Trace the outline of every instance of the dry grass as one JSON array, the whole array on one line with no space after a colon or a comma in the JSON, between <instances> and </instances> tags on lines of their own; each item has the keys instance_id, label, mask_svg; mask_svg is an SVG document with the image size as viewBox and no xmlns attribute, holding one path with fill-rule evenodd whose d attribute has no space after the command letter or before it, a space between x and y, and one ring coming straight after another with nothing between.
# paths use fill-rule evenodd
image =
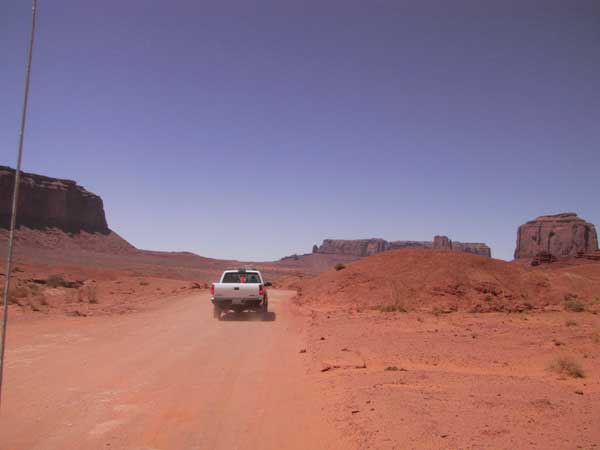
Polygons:
<instances>
[{"instance_id":1,"label":"dry grass","mask_svg":"<svg viewBox=\"0 0 600 450\"><path fill-rule=\"evenodd\" d=\"M376 309L382 312L406 312L406 308L405 310L401 305L389 304L380 304L382 305L378 305Z\"/></svg>"},{"instance_id":2,"label":"dry grass","mask_svg":"<svg viewBox=\"0 0 600 450\"><path fill-rule=\"evenodd\" d=\"M98 299L97 290L97 286L94 284L86 284L78 290L78 302L84 302L86 301L91 304L95 304L99 303Z\"/></svg>"},{"instance_id":3,"label":"dry grass","mask_svg":"<svg viewBox=\"0 0 600 450\"><path fill-rule=\"evenodd\" d=\"M407 312L406 302L405 301L400 284L394 281L390 283L390 296L389 294L390 301L387 303L381 304L376 307L376 309L382 312Z\"/></svg>"},{"instance_id":4,"label":"dry grass","mask_svg":"<svg viewBox=\"0 0 600 450\"><path fill-rule=\"evenodd\" d=\"M565 323L566 326L569 327L577 326L578 324L578 322L574 320L570 319L571 320L567 320Z\"/></svg>"},{"instance_id":5,"label":"dry grass","mask_svg":"<svg viewBox=\"0 0 600 450\"><path fill-rule=\"evenodd\" d=\"M567 356L560 356L548 366L548 369L552 371L560 374L569 376L573 378L584 378L585 376L584 372L581 366L578 361L571 357Z\"/></svg>"}]
</instances>

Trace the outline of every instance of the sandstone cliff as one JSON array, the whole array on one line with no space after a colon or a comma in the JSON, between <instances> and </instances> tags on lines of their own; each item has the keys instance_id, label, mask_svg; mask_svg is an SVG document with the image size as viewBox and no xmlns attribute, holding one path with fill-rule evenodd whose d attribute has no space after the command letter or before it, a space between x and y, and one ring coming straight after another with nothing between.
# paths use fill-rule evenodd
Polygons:
<instances>
[{"instance_id":1,"label":"sandstone cliff","mask_svg":"<svg viewBox=\"0 0 600 450\"><path fill-rule=\"evenodd\" d=\"M598 239L594 225L578 217L576 213L561 213L561 214L541 216L520 226L518 230L516 250L514 255L515 259L533 258L542 253L547 253L559 259L574 257L581 253L591 253L598 250Z\"/></svg>"},{"instance_id":2,"label":"sandstone cliff","mask_svg":"<svg viewBox=\"0 0 600 450\"><path fill-rule=\"evenodd\" d=\"M59 179L28 173L22 173L18 209L18 225L33 229L57 228L69 233L77 233L82 231L106 234L110 233L105 216L102 199L78 185L74 181ZM9 167L0 166L0 228L9 228L15 175L15 170Z\"/></svg>"},{"instance_id":3,"label":"sandstone cliff","mask_svg":"<svg viewBox=\"0 0 600 450\"><path fill-rule=\"evenodd\" d=\"M390 242L379 238L354 240L347 240L325 239L321 246L313 246L313 253L353 255L359 257L364 257L391 250L406 249L428 249L454 251L466 252L484 256L491 257L491 251L489 247L482 243L468 243L454 242L445 236L436 236L433 241L394 241Z\"/></svg>"},{"instance_id":4,"label":"sandstone cliff","mask_svg":"<svg viewBox=\"0 0 600 450\"><path fill-rule=\"evenodd\" d=\"M343 240L325 239L320 247L313 248L314 253L329 254L338 254L351 255L361 257L368 256L388 250L389 243L382 239Z\"/></svg>"}]
</instances>

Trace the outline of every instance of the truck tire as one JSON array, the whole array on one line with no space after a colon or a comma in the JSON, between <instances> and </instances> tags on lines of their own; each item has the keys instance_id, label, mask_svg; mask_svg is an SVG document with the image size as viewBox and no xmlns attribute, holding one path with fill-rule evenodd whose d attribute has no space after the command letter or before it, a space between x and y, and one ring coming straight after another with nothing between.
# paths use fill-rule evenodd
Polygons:
<instances>
[{"instance_id":1,"label":"truck tire","mask_svg":"<svg viewBox=\"0 0 600 450\"><path fill-rule=\"evenodd\" d=\"M213 318L218 319L216 320L221 320L221 310L217 305L213 305Z\"/></svg>"}]
</instances>

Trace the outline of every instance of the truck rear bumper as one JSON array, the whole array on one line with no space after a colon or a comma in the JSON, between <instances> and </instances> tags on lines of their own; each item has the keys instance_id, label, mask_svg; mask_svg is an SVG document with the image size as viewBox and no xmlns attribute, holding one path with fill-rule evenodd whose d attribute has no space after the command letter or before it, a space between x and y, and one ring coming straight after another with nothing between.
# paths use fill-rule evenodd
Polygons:
<instances>
[{"instance_id":1,"label":"truck rear bumper","mask_svg":"<svg viewBox=\"0 0 600 450\"><path fill-rule=\"evenodd\" d=\"M262 305L263 301L262 299L220 299L211 298L211 302L215 305L222 309L226 310L231 309L253 309L258 308Z\"/></svg>"}]
</instances>

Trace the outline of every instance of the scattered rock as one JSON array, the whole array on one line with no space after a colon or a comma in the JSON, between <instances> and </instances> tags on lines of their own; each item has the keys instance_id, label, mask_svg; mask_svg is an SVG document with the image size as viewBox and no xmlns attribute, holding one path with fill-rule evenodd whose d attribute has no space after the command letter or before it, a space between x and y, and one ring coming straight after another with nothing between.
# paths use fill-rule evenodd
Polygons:
<instances>
[{"instance_id":1,"label":"scattered rock","mask_svg":"<svg viewBox=\"0 0 600 450\"><path fill-rule=\"evenodd\" d=\"M321 372L324 372L329 371L333 369L333 366L325 363L322 365Z\"/></svg>"}]
</instances>

